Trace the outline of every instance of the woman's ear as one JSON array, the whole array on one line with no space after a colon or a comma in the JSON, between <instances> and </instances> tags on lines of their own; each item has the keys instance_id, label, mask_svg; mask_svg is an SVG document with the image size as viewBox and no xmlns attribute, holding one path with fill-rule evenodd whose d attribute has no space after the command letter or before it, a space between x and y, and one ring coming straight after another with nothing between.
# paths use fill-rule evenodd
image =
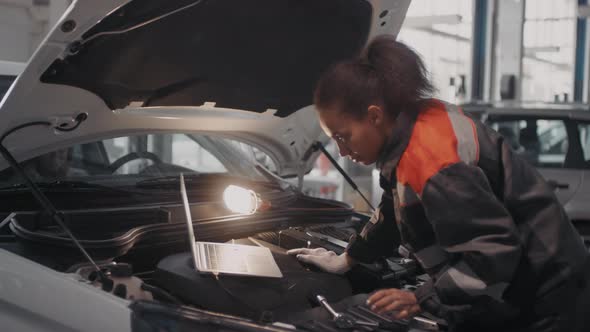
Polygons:
<instances>
[{"instance_id":1,"label":"woman's ear","mask_svg":"<svg viewBox=\"0 0 590 332\"><path fill-rule=\"evenodd\" d=\"M370 123L376 126L381 126L384 122L384 117L385 115L382 108L380 106L376 105L369 105L368 109L367 110L368 119Z\"/></svg>"}]
</instances>

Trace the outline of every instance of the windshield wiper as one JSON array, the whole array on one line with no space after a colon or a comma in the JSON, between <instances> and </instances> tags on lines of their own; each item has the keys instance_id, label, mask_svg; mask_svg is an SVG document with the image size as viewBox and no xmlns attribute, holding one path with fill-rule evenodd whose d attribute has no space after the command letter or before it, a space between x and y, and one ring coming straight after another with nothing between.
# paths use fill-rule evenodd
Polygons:
<instances>
[{"instance_id":1,"label":"windshield wiper","mask_svg":"<svg viewBox=\"0 0 590 332\"><path fill-rule=\"evenodd\" d=\"M155 177L150 178L138 181L135 184L136 187L150 188L155 186L160 187L158 186L174 185L179 184L180 174L170 175ZM198 178L202 177L202 174L198 173L183 173L184 177L187 182L193 181Z\"/></svg>"}]
</instances>

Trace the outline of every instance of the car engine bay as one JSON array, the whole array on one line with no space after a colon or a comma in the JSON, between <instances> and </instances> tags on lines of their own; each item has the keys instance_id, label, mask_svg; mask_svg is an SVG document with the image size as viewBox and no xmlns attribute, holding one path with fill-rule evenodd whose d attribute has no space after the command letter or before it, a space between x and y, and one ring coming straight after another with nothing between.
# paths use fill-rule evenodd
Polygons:
<instances>
[{"instance_id":1,"label":"car engine bay","mask_svg":"<svg viewBox=\"0 0 590 332\"><path fill-rule=\"evenodd\" d=\"M198 240L235 243L268 247L285 277L278 279L243 276L215 275L204 275L195 271L191 259L186 230L180 221L180 207L176 205L127 209L104 209L64 212L64 219L93 258L106 278L100 276L92 265L81 256L62 230L51 222L47 215L41 212L12 213L4 219L0 247L61 272L75 274L92 285L118 297L140 303L162 303L218 313L263 324L286 323L300 329L315 331L331 331L341 328L317 299L318 294L347 315L362 322L381 322L380 328L363 326L362 330L383 330L404 331L411 329L442 330L445 323L434 317L422 317L423 320L397 321L373 313L362 303L370 292L380 288L391 287L413 290L426 280L415 261L399 256L384 258L373 264L360 264L344 276L330 274L299 262L295 257L286 254L286 250L301 247L323 247L339 254L345 250L351 235L359 231L368 220L368 216L354 213L349 207L340 202L312 198L301 195L290 201L285 211L270 211L257 216L221 216L209 211L220 211L215 202L191 204L191 210L202 218L193 221L193 227Z\"/></svg>"}]
</instances>

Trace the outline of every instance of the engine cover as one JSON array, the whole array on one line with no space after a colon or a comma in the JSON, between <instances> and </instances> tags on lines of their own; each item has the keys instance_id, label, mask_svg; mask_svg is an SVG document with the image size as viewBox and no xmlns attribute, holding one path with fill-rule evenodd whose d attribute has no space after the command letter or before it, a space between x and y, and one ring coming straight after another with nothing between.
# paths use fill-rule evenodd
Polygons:
<instances>
[{"instance_id":1,"label":"engine cover","mask_svg":"<svg viewBox=\"0 0 590 332\"><path fill-rule=\"evenodd\" d=\"M259 320L263 318L268 321L283 320L288 320L290 313L306 310L312 308L312 304L308 299L314 294L321 293L331 301L338 301L352 294L351 286L345 277L311 270L299 263L295 257L287 255L284 249L262 241L255 241L270 249L277 263L283 274L283 279L269 278L220 275L218 279L212 275L198 273L193 266L191 254L187 252L168 256L160 261L154 274L154 278L158 285L167 290L173 295L188 303L202 308ZM255 243L247 239L240 239L234 243L256 245Z\"/></svg>"}]
</instances>

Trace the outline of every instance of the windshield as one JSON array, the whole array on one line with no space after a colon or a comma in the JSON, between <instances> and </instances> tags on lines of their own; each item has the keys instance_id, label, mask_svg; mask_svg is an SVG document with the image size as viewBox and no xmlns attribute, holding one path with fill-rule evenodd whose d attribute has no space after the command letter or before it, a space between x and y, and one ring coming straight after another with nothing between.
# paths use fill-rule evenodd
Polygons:
<instances>
[{"instance_id":1,"label":"windshield","mask_svg":"<svg viewBox=\"0 0 590 332\"><path fill-rule=\"evenodd\" d=\"M186 174L216 174L236 176L255 181L269 181L268 174L263 174L256 166L262 162L265 166L271 164L267 155L248 145L234 140L206 135L177 133L175 134L154 134L118 137L89 143L81 144L48 153L20 163L26 172L34 182L79 181L98 182L109 185L129 185L146 179L177 175L182 172ZM12 169L6 169L0 173L0 186L5 187L24 183Z\"/></svg>"}]
</instances>

